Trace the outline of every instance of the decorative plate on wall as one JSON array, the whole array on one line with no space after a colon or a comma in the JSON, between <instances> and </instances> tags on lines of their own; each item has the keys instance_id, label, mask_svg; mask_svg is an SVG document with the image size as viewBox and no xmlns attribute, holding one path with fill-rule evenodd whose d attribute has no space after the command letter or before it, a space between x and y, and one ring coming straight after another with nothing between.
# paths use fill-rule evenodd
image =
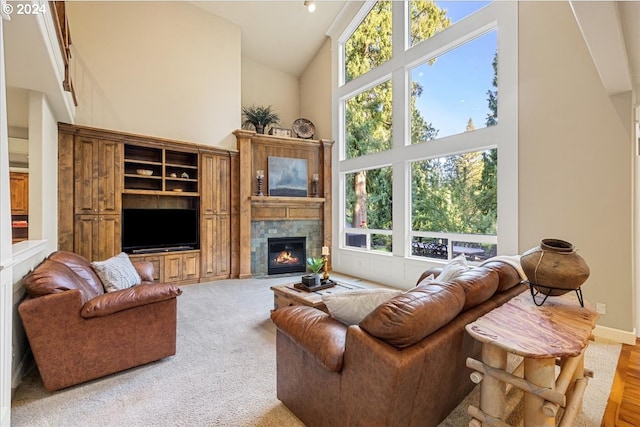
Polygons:
<instances>
[{"instance_id":1,"label":"decorative plate on wall","mask_svg":"<svg viewBox=\"0 0 640 427\"><path fill-rule=\"evenodd\" d=\"M309 139L313 138L316 129L314 125L309 119L300 118L295 120L292 126L293 130L298 138Z\"/></svg>"}]
</instances>

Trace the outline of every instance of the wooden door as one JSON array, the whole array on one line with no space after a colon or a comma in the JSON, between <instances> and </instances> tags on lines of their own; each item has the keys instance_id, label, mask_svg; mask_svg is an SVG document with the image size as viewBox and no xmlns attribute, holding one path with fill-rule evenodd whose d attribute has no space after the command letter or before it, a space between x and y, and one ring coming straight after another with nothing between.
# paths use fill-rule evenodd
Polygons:
<instances>
[{"instance_id":1,"label":"wooden door","mask_svg":"<svg viewBox=\"0 0 640 427\"><path fill-rule=\"evenodd\" d=\"M11 208L11 215L28 215L28 198L29 200L28 192L29 186L28 181L29 175L26 173L10 172L10 186Z\"/></svg>"}]
</instances>

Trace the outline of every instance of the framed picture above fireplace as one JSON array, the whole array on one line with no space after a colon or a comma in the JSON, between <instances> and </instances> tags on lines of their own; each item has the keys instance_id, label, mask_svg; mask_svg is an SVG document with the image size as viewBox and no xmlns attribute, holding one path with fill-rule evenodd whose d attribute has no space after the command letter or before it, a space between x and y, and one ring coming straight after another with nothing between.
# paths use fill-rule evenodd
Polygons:
<instances>
[{"instance_id":1,"label":"framed picture above fireplace","mask_svg":"<svg viewBox=\"0 0 640 427\"><path fill-rule=\"evenodd\" d=\"M303 197L308 197L308 186L307 163L307 159L275 157L268 157L268 196Z\"/></svg>"}]
</instances>

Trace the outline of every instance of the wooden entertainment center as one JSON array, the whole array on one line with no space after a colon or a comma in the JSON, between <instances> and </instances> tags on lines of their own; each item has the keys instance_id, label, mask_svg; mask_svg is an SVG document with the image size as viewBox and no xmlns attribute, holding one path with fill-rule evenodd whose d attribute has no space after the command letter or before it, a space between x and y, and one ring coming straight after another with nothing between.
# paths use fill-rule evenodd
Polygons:
<instances>
[{"instance_id":1,"label":"wooden entertainment center","mask_svg":"<svg viewBox=\"0 0 640 427\"><path fill-rule=\"evenodd\" d=\"M236 151L172 140L59 123L59 249L76 252L92 261L106 259L122 251L122 229L123 209L186 209L199 211L198 223L199 247L183 247L129 255L133 259L143 259L154 263L156 280L178 282L183 284L220 279L238 277L239 223L237 182L239 174L239 157ZM173 224L157 224L157 233L161 234Z\"/></svg>"}]
</instances>

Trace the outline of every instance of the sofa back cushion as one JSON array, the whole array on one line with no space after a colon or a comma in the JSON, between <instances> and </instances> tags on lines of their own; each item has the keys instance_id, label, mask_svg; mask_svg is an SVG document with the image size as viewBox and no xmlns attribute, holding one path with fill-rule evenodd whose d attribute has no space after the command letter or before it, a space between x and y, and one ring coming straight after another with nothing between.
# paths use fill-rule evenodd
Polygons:
<instances>
[{"instance_id":1,"label":"sofa back cushion","mask_svg":"<svg viewBox=\"0 0 640 427\"><path fill-rule=\"evenodd\" d=\"M420 341L449 322L460 313L465 301L465 292L459 284L433 282L420 285L380 305L362 320L359 326L371 335L385 341L398 348L408 347Z\"/></svg>"},{"instance_id":2,"label":"sofa back cushion","mask_svg":"<svg viewBox=\"0 0 640 427\"><path fill-rule=\"evenodd\" d=\"M24 277L24 285L27 292L33 298L56 293L61 293L70 290L78 290L81 292L83 303L85 303L93 297L94 292L85 281L67 266L57 261L50 259L46 259L41 263L31 272Z\"/></svg>"},{"instance_id":3,"label":"sofa back cushion","mask_svg":"<svg viewBox=\"0 0 640 427\"><path fill-rule=\"evenodd\" d=\"M50 255L49 259L59 262L67 266L78 275L81 279L85 280L87 285L91 289L93 297L104 294L104 288L102 283L96 274L90 262L82 256L72 252L64 251L57 251Z\"/></svg>"},{"instance_id":4,"label":"sofa back cushion","mask_svg":"<svg viewBox=\"0 0 640 427\"><path fill-rule=\"evenodd\" d=\"M499 277L498 273L488 268L482 267L476 267L462 273L448 283L459 285L464 291L465 297L464 305L461 311L465 311L486 301L493 296L497 289L498 285Z\"/></svg>"},{"instance_id":5,"label":"sofa back cushion","mask_svg":"<svg viewBox=\"0 0 640 427\"><path fill-rule=\"evenodd\" d=\"M490 261L482 264L482 267L490 269L497 272L499 276L499 283L496 292L502 292L512 288L521 283L522 280L517 269L508 263L500 261Z\"/></svg>"}]
</instances>

